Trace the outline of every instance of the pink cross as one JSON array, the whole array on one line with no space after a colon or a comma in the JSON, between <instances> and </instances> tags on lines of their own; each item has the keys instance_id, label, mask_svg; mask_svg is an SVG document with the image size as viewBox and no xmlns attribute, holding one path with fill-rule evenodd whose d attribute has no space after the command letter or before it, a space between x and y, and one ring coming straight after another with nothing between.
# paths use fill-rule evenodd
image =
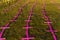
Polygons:
<instances>
[{"instance_id":1,"label":"pink cross","mask_svg":"<svg viewBox=\"0 0 60 40\"><path fill-rule=\"evenodd\" d=\"M33 27L23 27L23 29L26 29L31 28Z\"/></svg>"},{"instance_id":2,"label":"pink cross","mask_svg":"<svg viewBox=\"0 0 60 40\"><path fill-rule=\"evenodd\" d=\"M10 20L12 22L17 20Z\"/></svg>"},{"instance_id":3,"label":"pink cross","mask_svg":"<svg viewBox=\"0 0 60 40\"><path fill-rule=\"evenodd\" d=\"M46 23L53 23L51 22L47 21L49 22L43 22Z\"/></svg>"},{"instance_id":4,"label":"pink cross","mask_svg":"<svg viewBox=\"0 0 60 40\"><path fill-rule=\"evenodd\" d=\"M32 20L25 20L26 22L30 22Z\"/></svg>"},{"instance_id":5,"label":"pink cross","mask_svg":"<svg viewBox=\"0 0 60 40\"><path fill-rule=\"evenodd\" d=\"M22 38L22 40L27 40L34 39L34 37L31 37L27 38Z\"/></svg>"},{"instance_id":6,"label":"pink cross","mask_svg":"<svg viewBox=\"0 0 60 40\"><path fill-rule=\"evenodd\" d=\"M15 19L17 16L14 16Z\"/></svg>"},{"instance_id":7,"label":"pink cross","mask_svg":"<svg viewBox=\"0 0 60 40\"><path fill-rule=\"evenodd\" d=\"M56 30L54 30L54 32L59 32ZM50 32L50 30L47 30L47 32Z\"/></svg>"},{"instance_id":8,"label":"pink cross","mask_svg":"<svg viewBox=\"0 0 60 40\"><path fill-rule=\"evenodd\" d=\"M1 29L6 29L7 28L7 29L11 27L1 27L0 28Z\"/></svg>"}]
</instances>

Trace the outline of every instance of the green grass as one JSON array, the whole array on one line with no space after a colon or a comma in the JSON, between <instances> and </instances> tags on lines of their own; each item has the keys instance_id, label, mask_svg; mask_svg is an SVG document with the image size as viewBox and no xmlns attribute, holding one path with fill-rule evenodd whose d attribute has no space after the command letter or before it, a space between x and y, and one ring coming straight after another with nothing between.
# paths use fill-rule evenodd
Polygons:
<instances>
[{"instance_id":1,"label":"green grass","mask_svg":"<svg viewBox=\"0 0 60 40\"><path fill-rule=\"evenodd\" d=\"M45 22L45 19L42 12L42 3L44 3L41 0L38 0L37 5L34 7L33 14L31 18L32 21L30 22L30 26L32 26L33 28L29 29L29 36L34 36L36 38L32 40L53 40L53 38L50 32L47 32L46 30L49 30L49 28L48 25L44 23ZM2 36L7 39L6 40L21 40L21 38L25 37L25 32L27 30L23 29L24 26L26 25L26 22L24 20L27 20L28 19L29 12L34 2L34 0L31 0L29 4L23 8L23 11L22 14L18 18L16 22L14 22L14 23L10 24L10 29L6 29L3 36ZM5 4L3 5L2 3L0 6L1 9L0 9L0 26L2 26L5 25L7 22L9 22L9 20L11 20L17 13L19 8L20 8L22 5L25 4L26 0L24 1L24 0L20 0L20 2L17 1L17 2L11 3L11 5L9 6L9 4L6 5ZM50 1L46 1L46 11L47 11L47 14L50 19L52 21L53 28L59 32L56 32L56 34L58 38L58 40L60 39L60 18L59 17L60 16L60 9L57 8L57 6L59 6L60 4L57 3L57 4L52 4L52 3L50 3ZM13 7L13 8L9 9L9 8L11 5L13 5L18 2L18 4L16 5L16 7ZM5 13L5 12L3 12L4 9L6 9L6 8L9 9L8 12ZM4 5L5 5L5 8L4 8ZM48 3L49 2L49 3Z\"/></svg>"}]
</instances>

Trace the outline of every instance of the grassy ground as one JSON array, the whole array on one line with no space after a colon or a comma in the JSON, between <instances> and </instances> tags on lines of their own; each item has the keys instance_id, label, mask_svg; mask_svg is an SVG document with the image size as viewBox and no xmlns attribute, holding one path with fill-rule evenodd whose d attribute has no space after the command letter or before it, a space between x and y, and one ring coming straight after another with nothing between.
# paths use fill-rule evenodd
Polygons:
<instances>
[{"instance_id":1,"label":"grassy ground","mask_svg":"<svg viewBox=\"0 0 60 40\"><path fill-rule=\"evenodd\" d=\"M42 5L43 7L42 3L44 3L40 0L38 0L37 4L34 8L32 17L31 18L32 21L30 22L30 26L34 27L31 29L29 29L29 36L33 36L36 38L32 40L53 40L53 38L50 32L45 31L50 29L49 28L48 25L44 23L45 21L45 19L42 13ZM3 35L4 38L6 38L6 40L21 40L21 38L25 37L25 29L22 28L26 25L26 22L23 20L26 20L28 18L29 12L34 2L34 0L30 0L30 2L31 3L27 4L28 5L24 7L23 10L22 14L18 17L17 21L11 24L10 25L10 29L6 29ZM25 0L19 0L21 1L17 0L19 1L9 4L6 5L4 4L5 5L2 4L0 4L0 26L2 26L6 24L8 21L9 23L9 19L10 20L17 14L18 10L22 5L26 3L27 0L23 1ZM50 19L52 22L53 28L59 32L56 32L57 38L57 40L60 40L60 26L59 28L60 24L60 18L59 20L60 12L59 13L60 9L58 8L60 5L59 3L50 3L50 1L46 1L46 8L47 14ZM15 5L16 3L18 4L14 7L10 8L11 5ZM6 10L7 9L9 10L6 12L2 10ZM4 8L4 5L6 6Z\"/></svg>"}]
</instances>

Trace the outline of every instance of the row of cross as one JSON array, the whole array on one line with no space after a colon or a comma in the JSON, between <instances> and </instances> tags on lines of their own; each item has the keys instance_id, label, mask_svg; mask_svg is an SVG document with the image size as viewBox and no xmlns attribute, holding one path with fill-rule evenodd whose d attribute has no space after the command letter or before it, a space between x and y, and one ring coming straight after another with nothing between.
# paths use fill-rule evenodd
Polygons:
<instances>
[{"instance_id":1,"label":"row of cross","mask_svg":"<svg viewBox=\"0 0 60 40\"><path fill-rule=\"evenodd\" d=\"M25 20L26 24L27 25L23 28L26 29L26 38L22 38L22 40L27 40L34 39L34 37L29 37L29 32L28 34L29 28L33 28L30 26L29 25L30 21L31 23L31 19L33 12L33 10L36 5L36 0L31 9L27 20Z\"/></svg>"},{"instance_id":2,"label":"row of cross","mask_svg":"<svg viewBox=\"0 0 60 40\"><path fill-rule=\"evenodd\" d=\"M1 27L0 29L2 29L2 31L0 33L0 40L6 40L6 38L2 38L3 34L6 28L7 29L11 27L9 27L11 23L15 22L20 15L24 6L25 6L30 3L29 2L29 0L28 1L28 2L23 5L20 7L18 12L16 16L14 16L14 18L9 21L6 25Z\"/></svg>"},{"instance_id":3,"label":"row of cross","mask_svg":"<svg viewBox=\"0 0 60 40\"><path fill-rule=\"evenodd\" d=\"M43 23L47 23L47 24L49 28L50 29L46 31L49 32L52 34L54 40L57 40L57 36L56 36L55 32L57 32L57 30L54 30L54 29L51 23L52 23L47 15L46 9L44 8L46 8L46 4L44 0L43 5L43 7L42 12L44 16L44 17L46 20L47 21Z\"/></svg>"}]
</instances>

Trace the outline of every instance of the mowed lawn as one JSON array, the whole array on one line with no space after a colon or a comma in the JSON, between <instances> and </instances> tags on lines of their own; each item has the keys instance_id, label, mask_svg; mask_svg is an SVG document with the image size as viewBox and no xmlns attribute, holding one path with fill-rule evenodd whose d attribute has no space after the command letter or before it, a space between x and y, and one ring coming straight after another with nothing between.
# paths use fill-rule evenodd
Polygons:
<instances>
[{"instance_id":1,"label":"mowed lawn","mask_svg":"<svg viewBox=\"0 0 60 40\"><path fill-rule=\"evenodd\" d=\"M37 5L34 7L34 9L33 9L33 14L31 18L30 26L33 28L29 29L29 35L30 37L35 37L35 39L32 39L32 40L53 40L53 38L50 32L47 32L47 30L49 30L49 28L48 25L45 23L44 22L46 22L43 13L42 13L42 6L44 6L42 5L43 2L41 0L40 1L39 0L37 1ZM10 28L5 30L4 34L3 34L3 38L6 38L6 40L21 40L21 38L23 38L26 37L25 32L26 30L22 28L26 25L26 23L25 20L27 20L29 15L30 10L32 8L32 6L34 4L34 0L30 0L30 3L28 4L23 8L22 12L21 12L22 14L19 16L18 19L16 20L16 22L14 22L12 24L10 24ZM10 4L6 4L6 5L5 4L3 5L3 4L0 4L0 26L2 26L8 23L17 14L20 7L27 2L27 0L18 0L18 1ZM57 40L59 40L60 39L60 9L58 8L60 5L59 3L50 3L50 1L46 1L46 8L45 9L46 9L47 14L50 19L51 20L54 30L57 30L57 32L55 34L57 35ZM4 10L8 9L8 11L7 12L5 11ZM12 6L12 5L15 5L15 6ZM12 6L10 9L10 6ZM16 5L15 5L16 4ZM4 5L5 5L5 6Z\"/></svg>"}]
</instances>

